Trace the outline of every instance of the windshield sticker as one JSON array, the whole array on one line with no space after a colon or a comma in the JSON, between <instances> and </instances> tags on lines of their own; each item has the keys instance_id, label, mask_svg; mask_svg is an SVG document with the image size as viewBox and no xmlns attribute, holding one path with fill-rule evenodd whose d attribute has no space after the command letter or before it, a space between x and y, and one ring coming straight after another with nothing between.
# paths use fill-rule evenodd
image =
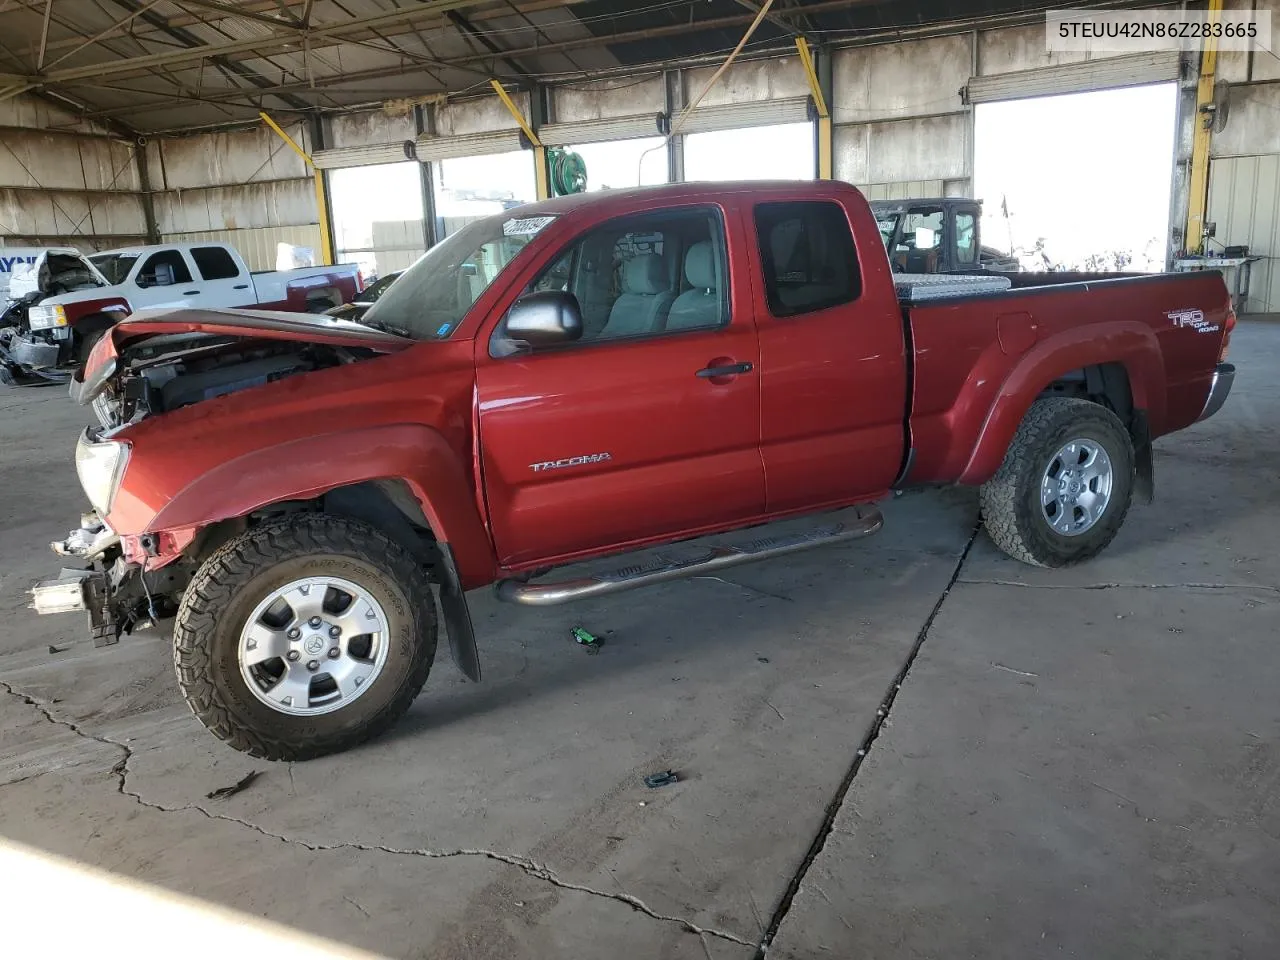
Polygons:
<instances>
[{"instance_id":1,"label":"windshield sticker","mask_svg":"<svg viewBox=\"0 0 1280 960\"><path fill-rule=\"evenodd\" d=\"M506 220L503 224L503 234L509 237L520 236L533 237L556 219L554 216L543 216Z\"/></svg>"},{"instance_id":2,"label":"windshield sticker","mask_svg":"<svg viewBox=\"0 0 1280 960\"><path fill-rule=\"evenodd\" d=\"M436 334L437 337L443 337L450 331L452 324L450 323L444 323L437 329Z\"/></svg>"}]
</instances>

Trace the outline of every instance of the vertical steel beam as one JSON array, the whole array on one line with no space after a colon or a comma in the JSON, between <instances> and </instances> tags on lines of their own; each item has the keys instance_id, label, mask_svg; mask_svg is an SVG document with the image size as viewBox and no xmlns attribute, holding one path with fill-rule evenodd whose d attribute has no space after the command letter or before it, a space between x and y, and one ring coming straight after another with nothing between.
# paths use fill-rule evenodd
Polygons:
<instances>
[{"instance_id":1,"label":"vertical steel beam","mask_svg":"<svg viewBox=\"0 0 1280 960\"><path fill-rule=\"evenodd\" d=\"M1204 40L1197 91L1195 120L1186 228L1184 242L1188 251L1200 250L1204 243L1204 229L1208 190L1209 160L1213 121L1213 110L1217 49L1217 38L1209 35ZM1223 0L1209 0L1207 13L1209 24L1219 23Z\"/></svg>"},{"instance_id":2,"label":"vertical steel beam","mask_svg":"<svg viewBox=\"0 0 1280 960\"><path fill-rule=\"evenodd\" d=\"M150 177L146 143L139 138L134 147L134 156L138 172L145 226L148 244L158 244L162 242L155 214L153 190Z\"/></svg>"},{"instance_id":3,"label":"vertical steel beam","mask_svg":"<svg viewBox=\"0 0 1280 960\"><path fill-rule=\"evenodd\" d=\"M676 69L664 72L664 94L665 98L664 111L671 123L683 108L685 102L683 70ZM684 134L678 134L667 139L668 181L672 183L684 182Z\"/></svg>"},{"instance_id":4,"label":"vertical steel beam","mask_svg":"<svg viewBox=\"0 0 1280 960\"><path fill-rule=\"evenodd\" d=\"M437 229L435 209L433 163L419 163L423 218L423 238L425 249L430 249L441 238L437 237ZM415 131L419 135L433 131L434 126L433 119L427 116L428 106L417 103L414 107Z\"/></svg>"}]
</instances>

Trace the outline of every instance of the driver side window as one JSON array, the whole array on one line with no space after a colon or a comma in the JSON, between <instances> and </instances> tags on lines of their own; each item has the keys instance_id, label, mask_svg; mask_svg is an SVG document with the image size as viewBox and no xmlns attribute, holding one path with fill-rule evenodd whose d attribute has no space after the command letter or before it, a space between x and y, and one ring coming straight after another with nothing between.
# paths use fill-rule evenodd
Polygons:
<instances>
[{"instance_id":1,"label":"driver side window","mask_svg":"<svg viewBox=\"0 0 1280 960\"><path fill-rule=\"evenodd\" d=\"M192 276L180 252L176 250L168 250L155 253L146 260L138 275L138 280L142 282L144 278L153 279L156 273L156 267L160 265L167 265L172 269L173 284L188 283L192 281Z\"/></svg>"},{"instance_id":2,"label":"driver side window","mask_svg":"<svg viewBox=\"0 0 1280 960\"><path fill-rule=\"evenodd\" d=\"M529 291L563 291L577 298L583 321L583 333L578 343L655 336L687 330L717 328L729 321L724 233L718 211L694 208L622 217L587 232L569 244L531 284Z\"/></svg>"}]
</instances>

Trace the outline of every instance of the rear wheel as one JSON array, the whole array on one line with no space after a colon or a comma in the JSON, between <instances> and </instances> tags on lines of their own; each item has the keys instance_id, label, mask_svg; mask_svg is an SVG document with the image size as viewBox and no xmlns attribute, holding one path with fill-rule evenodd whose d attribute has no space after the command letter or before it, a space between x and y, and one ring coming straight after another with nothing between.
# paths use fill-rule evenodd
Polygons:
<instances>
[{"instance_id":1,"label":"rear wheel","mask_svg":"<svg viewBox=\"0 0 1280 960\"><path fill-rule=\"evenodd\" d=\"M272 760L303 760L346 749L381 733L406 711L426 680L434 658L437 636L436 612L430 588L421 567L405 549L364 523L322 514L301 514L259 527L224 545L201 566L183 597L174 628L175 663L182 691L193 712L210 731L237 749Z\"/></svg>"},{"instance_id":2,"label":"rear wheel","mask_svg":"<svg viewBox=\"0 0 1280 960\"><path fill-rule=\"evenodd\" d=\"M984 524L991 539L1009 556L1036 566L1057 567L1079 562L1097 555L1117 535L1131 503L1136 463L1132 441L1119 418L1107 408L1083 399L1056 397L1035 402L1019 427L997 474L980 489Z\"/></svg>"},{"instance_id":3,"label":"rear wheel","mask_svg":"<svg viewBox=\"0 0 1280 960\"><path fill-rule=\"evenodd\" d=\"M314 300L307 300L305 312L315 314L321 314L331 309L336 305L327 299L318 299Z\"/></svg>"}]
</instances>

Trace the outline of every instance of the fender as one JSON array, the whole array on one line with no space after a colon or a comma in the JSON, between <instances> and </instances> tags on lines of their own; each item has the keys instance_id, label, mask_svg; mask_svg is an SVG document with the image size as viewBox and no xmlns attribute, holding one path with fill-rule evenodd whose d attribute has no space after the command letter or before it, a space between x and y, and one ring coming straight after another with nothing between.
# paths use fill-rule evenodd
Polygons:
<instances>
[{"instance_id":1,"label":"fender","mask_svg":"<svg viewBox=\"0 0 1280 960\"><path fill-rule=\"evenodd\" d=\"M105 315L115 323L132 313L132 307L123 295L70 302L63 304L69 326L77 327L86 319L95 315Z\"/></svg>"},{"instance_id":2,"label":"fender","mask_svg":"<svg viewBox=\"0 0 1280 960\"><path fill-rule=\"evenodd\" d=\"M352 429L272 445L230 460L200 474L156 510L134 491L156 491L155 478L127 474L111 514L113 528L122 533L154 533L196 527L240 517L282 501L311 499L337 487L378 479L403 479L418 502L439 543L448 544L455 559L460 585L465 590L491 583L496 578L497 562L482 523L471 486L460 458L438 431L420 424L393 424L379 427Z\"/></svg>"},{"instance_id":3,"label":"fender","mask_svg":"<svg viewBox=\"0 0 1280 960\"><path fill-rule=\"evenodd\" d=\"M1035 399L1054 380L1074 370L1103 363L1122 363L1128 374L1135 408L1144 409L1155 436L1165 417L1166 398L1164 361L1156 336L1148 325L1135 321L1119 321L1071 328L1040 341L1018 361L1003 382L989 409L968 462L958 479L961 484L978 485L988 480L998 469L1018 427Z\"/></svg>"}]
</instances>

